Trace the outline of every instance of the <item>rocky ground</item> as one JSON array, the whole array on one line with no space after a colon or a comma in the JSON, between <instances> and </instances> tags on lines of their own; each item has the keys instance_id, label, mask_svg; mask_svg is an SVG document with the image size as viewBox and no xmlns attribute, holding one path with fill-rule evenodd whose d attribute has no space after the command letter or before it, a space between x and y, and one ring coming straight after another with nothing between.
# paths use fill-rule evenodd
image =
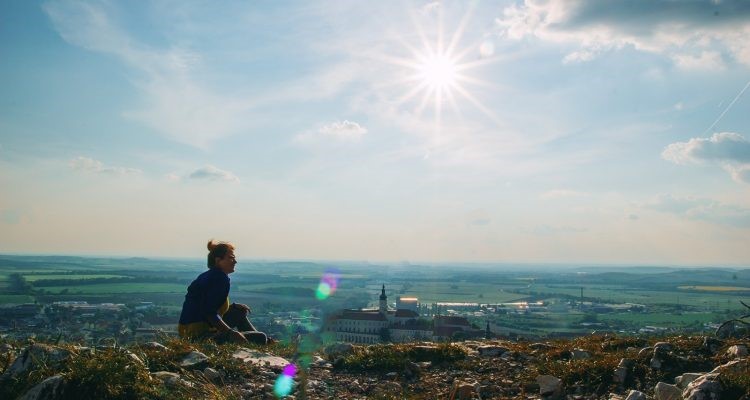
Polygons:
<instances>
[{"instance_id":1,"label":"rocky ground","mask_svg":"<svg viewBox=\"0 0 750 400\"><path fill-rule=\"evenodd\" d=\"M711 337L678 336L649 339L594 335L573 340L532 343L491 340L444 344L427 343L354 346L349 344L313 345L307 343L281 344L265 348L247 348L233 345L197 344L173 339L128 347L106 346L90 348L71 345L3 343L0 347L0 398L46 399L115 398L131 399L156 398L268 399L282 397L293 399L545 399L692 399L750 399L750 373L747 343L740 339L721 340Z\"/></svg>"}]
</instances>

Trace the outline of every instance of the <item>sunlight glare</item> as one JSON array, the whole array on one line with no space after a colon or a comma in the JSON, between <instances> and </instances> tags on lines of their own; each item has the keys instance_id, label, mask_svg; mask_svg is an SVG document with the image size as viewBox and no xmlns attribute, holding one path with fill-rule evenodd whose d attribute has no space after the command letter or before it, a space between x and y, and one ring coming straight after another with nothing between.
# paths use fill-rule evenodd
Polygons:
<instances>
[{"instance_id":1,"label":"sunlight glare","mask_svg":"<svg viewBox=\"0 0 750 400\"><path fill-rule=\"evenodd\" d=\"M441 88L449 88L455 85L456 81L456 62L445 55L434 55L427 58L420 64L419 71L419 75L422 81L430 87L434 89Z\"/></svg>"}]
</instances>

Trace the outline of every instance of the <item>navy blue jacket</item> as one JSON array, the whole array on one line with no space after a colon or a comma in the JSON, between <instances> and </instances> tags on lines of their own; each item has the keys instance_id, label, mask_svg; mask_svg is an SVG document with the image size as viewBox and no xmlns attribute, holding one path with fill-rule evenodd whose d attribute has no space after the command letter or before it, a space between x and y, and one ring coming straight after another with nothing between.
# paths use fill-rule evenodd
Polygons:
<instances>
[{"instance_id":1,"label":"navy blue jacket","mask_svg":"<svg viewBox=\"0 0 750 400\"><path fill-rule=\"evenodd\" d=\"M209 323L218 321L221 317L217 312L227 299L230 286L230 280L229 276L218 268L210 268L209 270L200 274L188 287L179 321L180 324L188 324L198 322L207 322Z\"/></svg>"}]
</instances>

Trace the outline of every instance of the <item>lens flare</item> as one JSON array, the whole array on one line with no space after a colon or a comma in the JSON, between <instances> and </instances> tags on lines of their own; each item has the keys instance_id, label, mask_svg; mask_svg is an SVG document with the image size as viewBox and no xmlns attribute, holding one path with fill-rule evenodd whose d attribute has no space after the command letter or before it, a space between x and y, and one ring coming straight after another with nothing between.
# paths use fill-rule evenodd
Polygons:
<instances>
[{"instance_id":1,"label":"lens flare","mask_svg":"<svg viewBox=\"0 0 750 400\"><path fill-rule=\"evenodd\" d=\"M319 300L324 300L331 296L335 292L337 288L340 274L334 270L327 270L322 276L316 292L316 298Z\"/></svg>"},{"instance_id":2,"label":"lens flare","mask_svg":"<svg viewBox=\"0 0 750 400\"><path fill-rule=\"evenodd\" d=\"M281 375L277 379L274 385L274 392L277 397L281 398L289 395L292 391L294 385L294 381L293 379L297 372L297 366L294 364L289 364L284 367Z\"/></svg>"}]
</instances>

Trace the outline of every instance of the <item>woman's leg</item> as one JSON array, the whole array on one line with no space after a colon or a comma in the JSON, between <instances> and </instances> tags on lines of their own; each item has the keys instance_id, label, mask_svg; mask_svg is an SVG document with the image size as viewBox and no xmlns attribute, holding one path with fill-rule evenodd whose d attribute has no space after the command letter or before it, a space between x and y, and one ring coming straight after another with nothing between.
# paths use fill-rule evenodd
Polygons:
<instances>
[{"instance_id":1,"label":"woman's leg","mask_svg":"<svg viewBox=\"0 0 750 400\"><path fill-rule=\"evenodd\" d=\"M249 342L264 345L268 343L268 338L266 334L257 330L252 324L247 317L247 311L233 305L232 305L222 318L226 324L233 328L235 328L241 332Z\"/></svg>"},{"instance_id":2,"label":"woman's leg","mask_svg":"<svg viewBox=\"0 0 750 400\"><path fill-rule=\"evenodd\" d=\"M236 328L240 331L258 331L251 323L247 317L247 311L233 305L231 305L226 313L222 317L225 323L232 328Z\"/></svg>"}]
</instances>

